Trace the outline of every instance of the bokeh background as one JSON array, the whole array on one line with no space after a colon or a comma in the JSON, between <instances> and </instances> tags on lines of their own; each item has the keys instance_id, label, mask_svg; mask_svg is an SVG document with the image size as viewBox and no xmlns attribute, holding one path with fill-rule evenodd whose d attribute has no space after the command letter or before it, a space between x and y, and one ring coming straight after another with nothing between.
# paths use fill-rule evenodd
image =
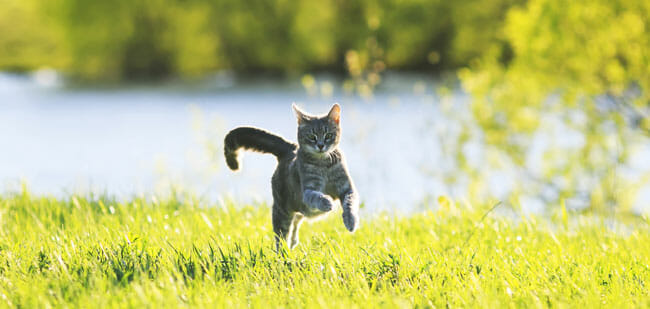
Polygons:
<instances>
[{"instance_id":1,"label":"bokeh background","mask_svg":"<svg viewBox=\"0 0 650 309\"><path fill-rule=\"evenodd\" d=\"M294 139L296 124L289 106L293 102L314 113L325 113L333 101L342 103L343 147L364 201L364 211L381 210L407 212L435 205L439 195L469 204L499 199L512 209L542 213L561 207L577 211L640 216L650 211L650 2L642 0L532 0L404 1L278 0L274 1L200 0L0 0L0 179L4 191L18 190L24 185L41 194L95 193L124 197L187 191L209 200L270 201L270 177L275 165L273 157L247 153L242 171L235 175L226 169L221 153L221 141L227 130L240 125L256 125Z\"/></svg>"}]
</instances>

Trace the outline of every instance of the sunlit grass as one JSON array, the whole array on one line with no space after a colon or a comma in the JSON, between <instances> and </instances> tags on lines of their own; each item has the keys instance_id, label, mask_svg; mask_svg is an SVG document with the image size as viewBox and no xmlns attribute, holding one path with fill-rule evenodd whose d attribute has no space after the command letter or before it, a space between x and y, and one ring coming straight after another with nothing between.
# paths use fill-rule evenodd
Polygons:
<instances>
[{"instance_id":1,"label":"sunlit grass","mask_svg":"<svg viewBox=\"0 0 650 309\"><path fill-rule=\"evenodd\" d=\"M623 225L614 221L568 214L569 220L554 220L527 216L507 217L494 212L480 220L493 205L473 205L473 210L450 203L406 217L377 214L365 217L361 229L350 235L342 225L339 212L324 220L302 226L301 245L291 252L274 253L269 205L212 205L188 198L145 199L135 198L127 202L119 202L107 197L58 199L20 194L0 196L0 302L1 306L38 308L50 306L89 307L94 306L167 307L188 306L207 307L397 307L501 307L505 306L526 307L645 307L650 305L648 287L650 280L650 233L647 222L641 220Z\"/></svg>"}]
</instances>

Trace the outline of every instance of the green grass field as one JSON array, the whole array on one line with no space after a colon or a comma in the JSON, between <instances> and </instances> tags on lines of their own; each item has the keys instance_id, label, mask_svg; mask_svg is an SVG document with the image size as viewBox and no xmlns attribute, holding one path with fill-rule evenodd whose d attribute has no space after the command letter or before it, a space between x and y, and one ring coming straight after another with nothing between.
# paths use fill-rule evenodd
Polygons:
<instances>
[{"instance_id":1,"label":"green grass field","mask_svg":"<svg viewBox=\"0 0 650 309\"><path fill-rule=\"evenodd\" d=\"M5 307L40 308L53 307L267 307L388 307L526 307L650 307L650 230L646 219L634 219L624 224L592 216L566 214L542 218L519 215L503 206L483 218L492 205L457 205L448 202L406 217L378 214L363 218L361 229L354 234L347 233L337 211L324 220L303 225L300 245L291 252L274 253L269 206L210 205L190 199L135 198L125 204L106 198L73 197L61 199L19 193L0 196L0 306Z\"/></svg>"}]
</instances>

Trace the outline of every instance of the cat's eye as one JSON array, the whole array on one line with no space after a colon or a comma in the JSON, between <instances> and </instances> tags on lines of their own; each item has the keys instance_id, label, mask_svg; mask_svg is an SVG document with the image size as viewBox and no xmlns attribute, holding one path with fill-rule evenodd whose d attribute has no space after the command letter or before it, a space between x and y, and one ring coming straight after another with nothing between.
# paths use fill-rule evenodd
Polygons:
<instances>
[{"instance_id":1,"label":"cat's eye","mask_svg":"<svg viewBox=\"0 0 650 309\"><path fill-rule=\"evenodd\" d=\"M317 140L316 135L310 135L308 138L310 141L315 142Z\"/></svg>"},{"instance_id":2,"label":"cat's eye","mask_svg":"<svg viewBox=\"0 0 650 309\"><path fill-rule=\"evenodd\" d=\"M327 133L325 136L326 139L331 140L333 138L333 134L331 133Z\"/></svg>"}]
</instances>

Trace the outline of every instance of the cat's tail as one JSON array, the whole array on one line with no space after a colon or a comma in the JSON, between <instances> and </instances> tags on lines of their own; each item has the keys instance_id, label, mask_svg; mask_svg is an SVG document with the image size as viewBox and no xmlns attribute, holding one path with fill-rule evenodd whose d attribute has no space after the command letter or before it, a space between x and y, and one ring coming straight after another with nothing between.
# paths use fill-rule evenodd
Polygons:
<instances>
[{"instance_id":1,"label":"cat's tail","mask_svg":"<svg viewBox=\"0 0 650 309\"><path fill-rule=\"evenodd\" d=\"M224 143L224 152L227 164L231 170L235 171L239 169L240 163L238 156L239 149L243 149L265 153L270 153L274 155L279 159L291 154L297 149L297 145L288 141L281 137L261 129L252 127L239 127L232 130L226 135Z\"/></svg>"}]
</instances>

